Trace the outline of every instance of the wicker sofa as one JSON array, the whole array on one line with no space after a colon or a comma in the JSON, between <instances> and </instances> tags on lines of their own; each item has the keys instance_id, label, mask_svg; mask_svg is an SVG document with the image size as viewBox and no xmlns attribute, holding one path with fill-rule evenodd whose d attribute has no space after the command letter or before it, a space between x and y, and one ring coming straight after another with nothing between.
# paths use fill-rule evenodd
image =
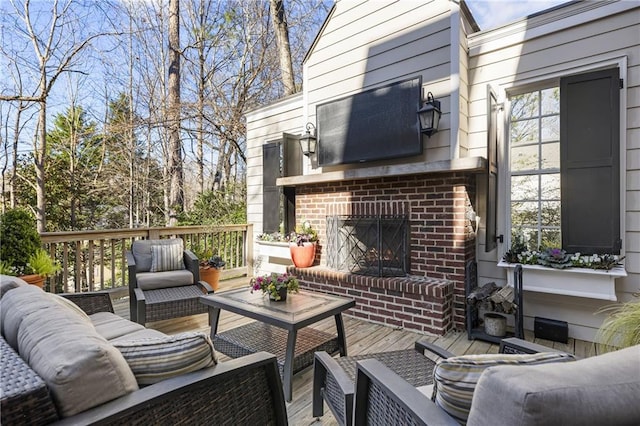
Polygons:
<instances>
[{"instance_id":1,"label":"wicker sofa","mask_svg":"<svg viewBox=\"0 0 640 426\"><path fill-rule=\"evenodd\" d=\"M0 375L0 423L10 425L77 424L287 424L286 406L275 356L264 352L224 362L218 363L208 333L185 333L174 336L168 336L117 316L113 312L110 296L106 292L60 295L49 294L14 277L0 276L0 313L2 324Z\"/></svg>"}]
</instances>

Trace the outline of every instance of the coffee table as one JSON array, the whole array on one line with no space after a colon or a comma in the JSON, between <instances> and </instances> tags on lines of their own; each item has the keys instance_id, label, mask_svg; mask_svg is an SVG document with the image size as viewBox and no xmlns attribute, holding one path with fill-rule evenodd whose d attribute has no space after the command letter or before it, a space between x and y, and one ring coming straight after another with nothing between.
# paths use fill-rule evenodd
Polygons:
<instances>
[{"instance_id":1,"label":"coffee table","mask_svg":"<svg viewBox=\"0 0 640 426\"><path fill-rule=\"evenodd\" d=\"M285 301L271 301L260 292L251 293L248 287L211 294L201 297L201 302L208 306L211 329L211 335L215 348L226 355L234 358L261 351L273 353L277 357L283 384L285 399L290 402L292 398L292 380L295 373L313 365L315 351L339 352L341 356L347 356L347 351L342 312L355 306L353 299L308 291L290 294ZM221 309L258 320L221 333L217 332L219 317ZM335 318L336 330L335 335L309 327L307 327L331 316Z\"/></svg>"}]
</instances>

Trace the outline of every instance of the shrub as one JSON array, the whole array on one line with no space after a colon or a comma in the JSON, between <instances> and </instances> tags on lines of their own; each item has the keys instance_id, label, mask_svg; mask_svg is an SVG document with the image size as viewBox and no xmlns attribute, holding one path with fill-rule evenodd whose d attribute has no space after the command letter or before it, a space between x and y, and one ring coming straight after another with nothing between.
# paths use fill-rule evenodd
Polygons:
<instances>
[{"instance_id":1,"label":"shrub","mask_svg":"<svg viewBox=\"0 0 640 426\"><path fill-rule=\"evenodd\" d=\"M42 245L40 236L37 231L35 218L29 211L22 209L12 209L5 212L0 218L0 240L2 243L0 246L0 260L10 267L16 275L24 275L32 273L31 269L28 264L29 258L34 255L40 250Z\"/></svg>"}]
</instances>

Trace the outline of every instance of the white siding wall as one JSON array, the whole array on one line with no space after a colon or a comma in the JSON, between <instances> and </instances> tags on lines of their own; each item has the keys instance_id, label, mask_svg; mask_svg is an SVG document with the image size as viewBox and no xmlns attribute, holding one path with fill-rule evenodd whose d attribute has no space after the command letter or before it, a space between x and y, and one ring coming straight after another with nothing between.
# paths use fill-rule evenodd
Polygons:
<instances>
[{"instance_id":1,"label":"white siding wall","mask_svg":"<svg viewBox=\"0 0 640 426\"><path fill-rule=\"evenodd\" d=\"M262 232L262 216L263 212L262 205L262 144L282 139L283 133L302 134L305 123L302 112L302 94L297 94L265 107L250 112L246 114L247 126L247 220L254 225L254 237ZM255 254L258 248L254 247Z\"/></svg>"},{"instance_id":2,"label":"white siding wall","mask_svg":"<svg viewBox=\"0 0 640 426\"><path fill-rule=\"evenodd\" d=\"M503 92L524 83L556 79L563 75L586 71L594 64L626 63L626 68L620 71L626 83L620 98L626 101L621 110L622 120L626 125L620 142L626 144L621 165L624 172L625 191L621 200L626 213L623 217L623 239L628 277L617 280L618 300L624 301L632 298L631 293L640 290L640 7L635 2L603 3L588 2L564 8L560 11L492 31L479 33L469 38L470 53L469 64L469 155L486 156L486 104L487 84ZM569 321L571 336L590 340L603 319L592 314L598 307L611 303L581 298L525 292L525 327L531 329L534 315ZM484 254L484 223L480 225L477 242L478 269L481 283L492 281L505 283L505 271L496 267L497 260L508 248L505 244L499 245L498 250ZM509 234L504 225L505 207L498 213L502 227L498 233ZM484 196L484 188L479 188L478 196L481 201ZM499 193L504 194L504 185Z\"/></svg>"},{"instance_id":3,"label":"white siding wall","mask_svg":"<svg viewBox=\"0 0 640 426\"><path fill-rule=\"evenodd\" d=\"M305 62L304 90L308 121L316 123L315 111L317 104L340 98L411 77L422 76L424 99L429 91L442 103L443 116L440 125L441 131L429 138L422 138L426 149L422 156L388 162L389 164L446 160L451 158L450 146L451 76L451 3L446 0L436 0L420 2L408 1L384 1L378 0L364 1L337 1L334 12ZM358 165L324 167L324 171L354 168ZM322 167L307 173L322 173Z\"/></svg>"}]
</instances>

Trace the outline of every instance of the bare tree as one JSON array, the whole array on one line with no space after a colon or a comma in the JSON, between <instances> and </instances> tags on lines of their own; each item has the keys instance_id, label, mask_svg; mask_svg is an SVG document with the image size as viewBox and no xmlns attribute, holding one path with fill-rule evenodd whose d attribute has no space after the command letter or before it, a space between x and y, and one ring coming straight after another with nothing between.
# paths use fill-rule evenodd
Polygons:
<instances>
[{"instance_id":1,"label":"bare tree","mask_svg":"<svg viewBox=\"0 0 640 426\"><path fill-rule=\"evenodd\" d=\"M36 196L37 200L36 211L37 227L39 232L45 232L46 220L45 168L47 156L47 127L47 101L53 87L60 76L65 73L72 72L81 72L76 66L76 61L83 50L96 38L105 34L100 32L76 40L77 33L76 26L78 21L82 22L87 16L79 17L73 16L72 1L68 0L61 5L58 0L54 0L51 4L51 12L47 28L41 27L42 21L41 14L36 21L32 20L31 4L30 0L24 0L21 10L18 3L12 2L17 20L21 22L22 26L16 25L16 31L29 40L32 45L37 65L32 64L26 56L21 59L30 67L37 70L37 83L32 95L16 94L0 95L0 101L12 101L35 102L39 107L39 114L36 127L36 136L34 140L34 160L36 171Z\"/></svg>"},{"instance_id":2,"label":"bare tree","mask_svg":"<svg viewBox=\"0 0 640 426\"><path fill-rule=\"evenodd\" d=\"M278 53L281 72L281 77L284 87L284 95L286 96L296 92L289 39L289 34L284 4L284 0L270 0L270 6L271 14L275 31L278 48Z\"/></svg>"},{"instance_id":3,"label":"bare tree","mask_svg":"<svg viewBox=\"0 0 640 426\"><path fill-rule=\"evenodd\" d=\"M180 138L181 107L180 102L180 17L179 0L169 0L169 7L169 102L168 106L169 132L169 177L170 181L169 190L169 225L174 227L177 223L177 215L184 210L182 151L182 146Z\"/></svg>"}]
</instances>

